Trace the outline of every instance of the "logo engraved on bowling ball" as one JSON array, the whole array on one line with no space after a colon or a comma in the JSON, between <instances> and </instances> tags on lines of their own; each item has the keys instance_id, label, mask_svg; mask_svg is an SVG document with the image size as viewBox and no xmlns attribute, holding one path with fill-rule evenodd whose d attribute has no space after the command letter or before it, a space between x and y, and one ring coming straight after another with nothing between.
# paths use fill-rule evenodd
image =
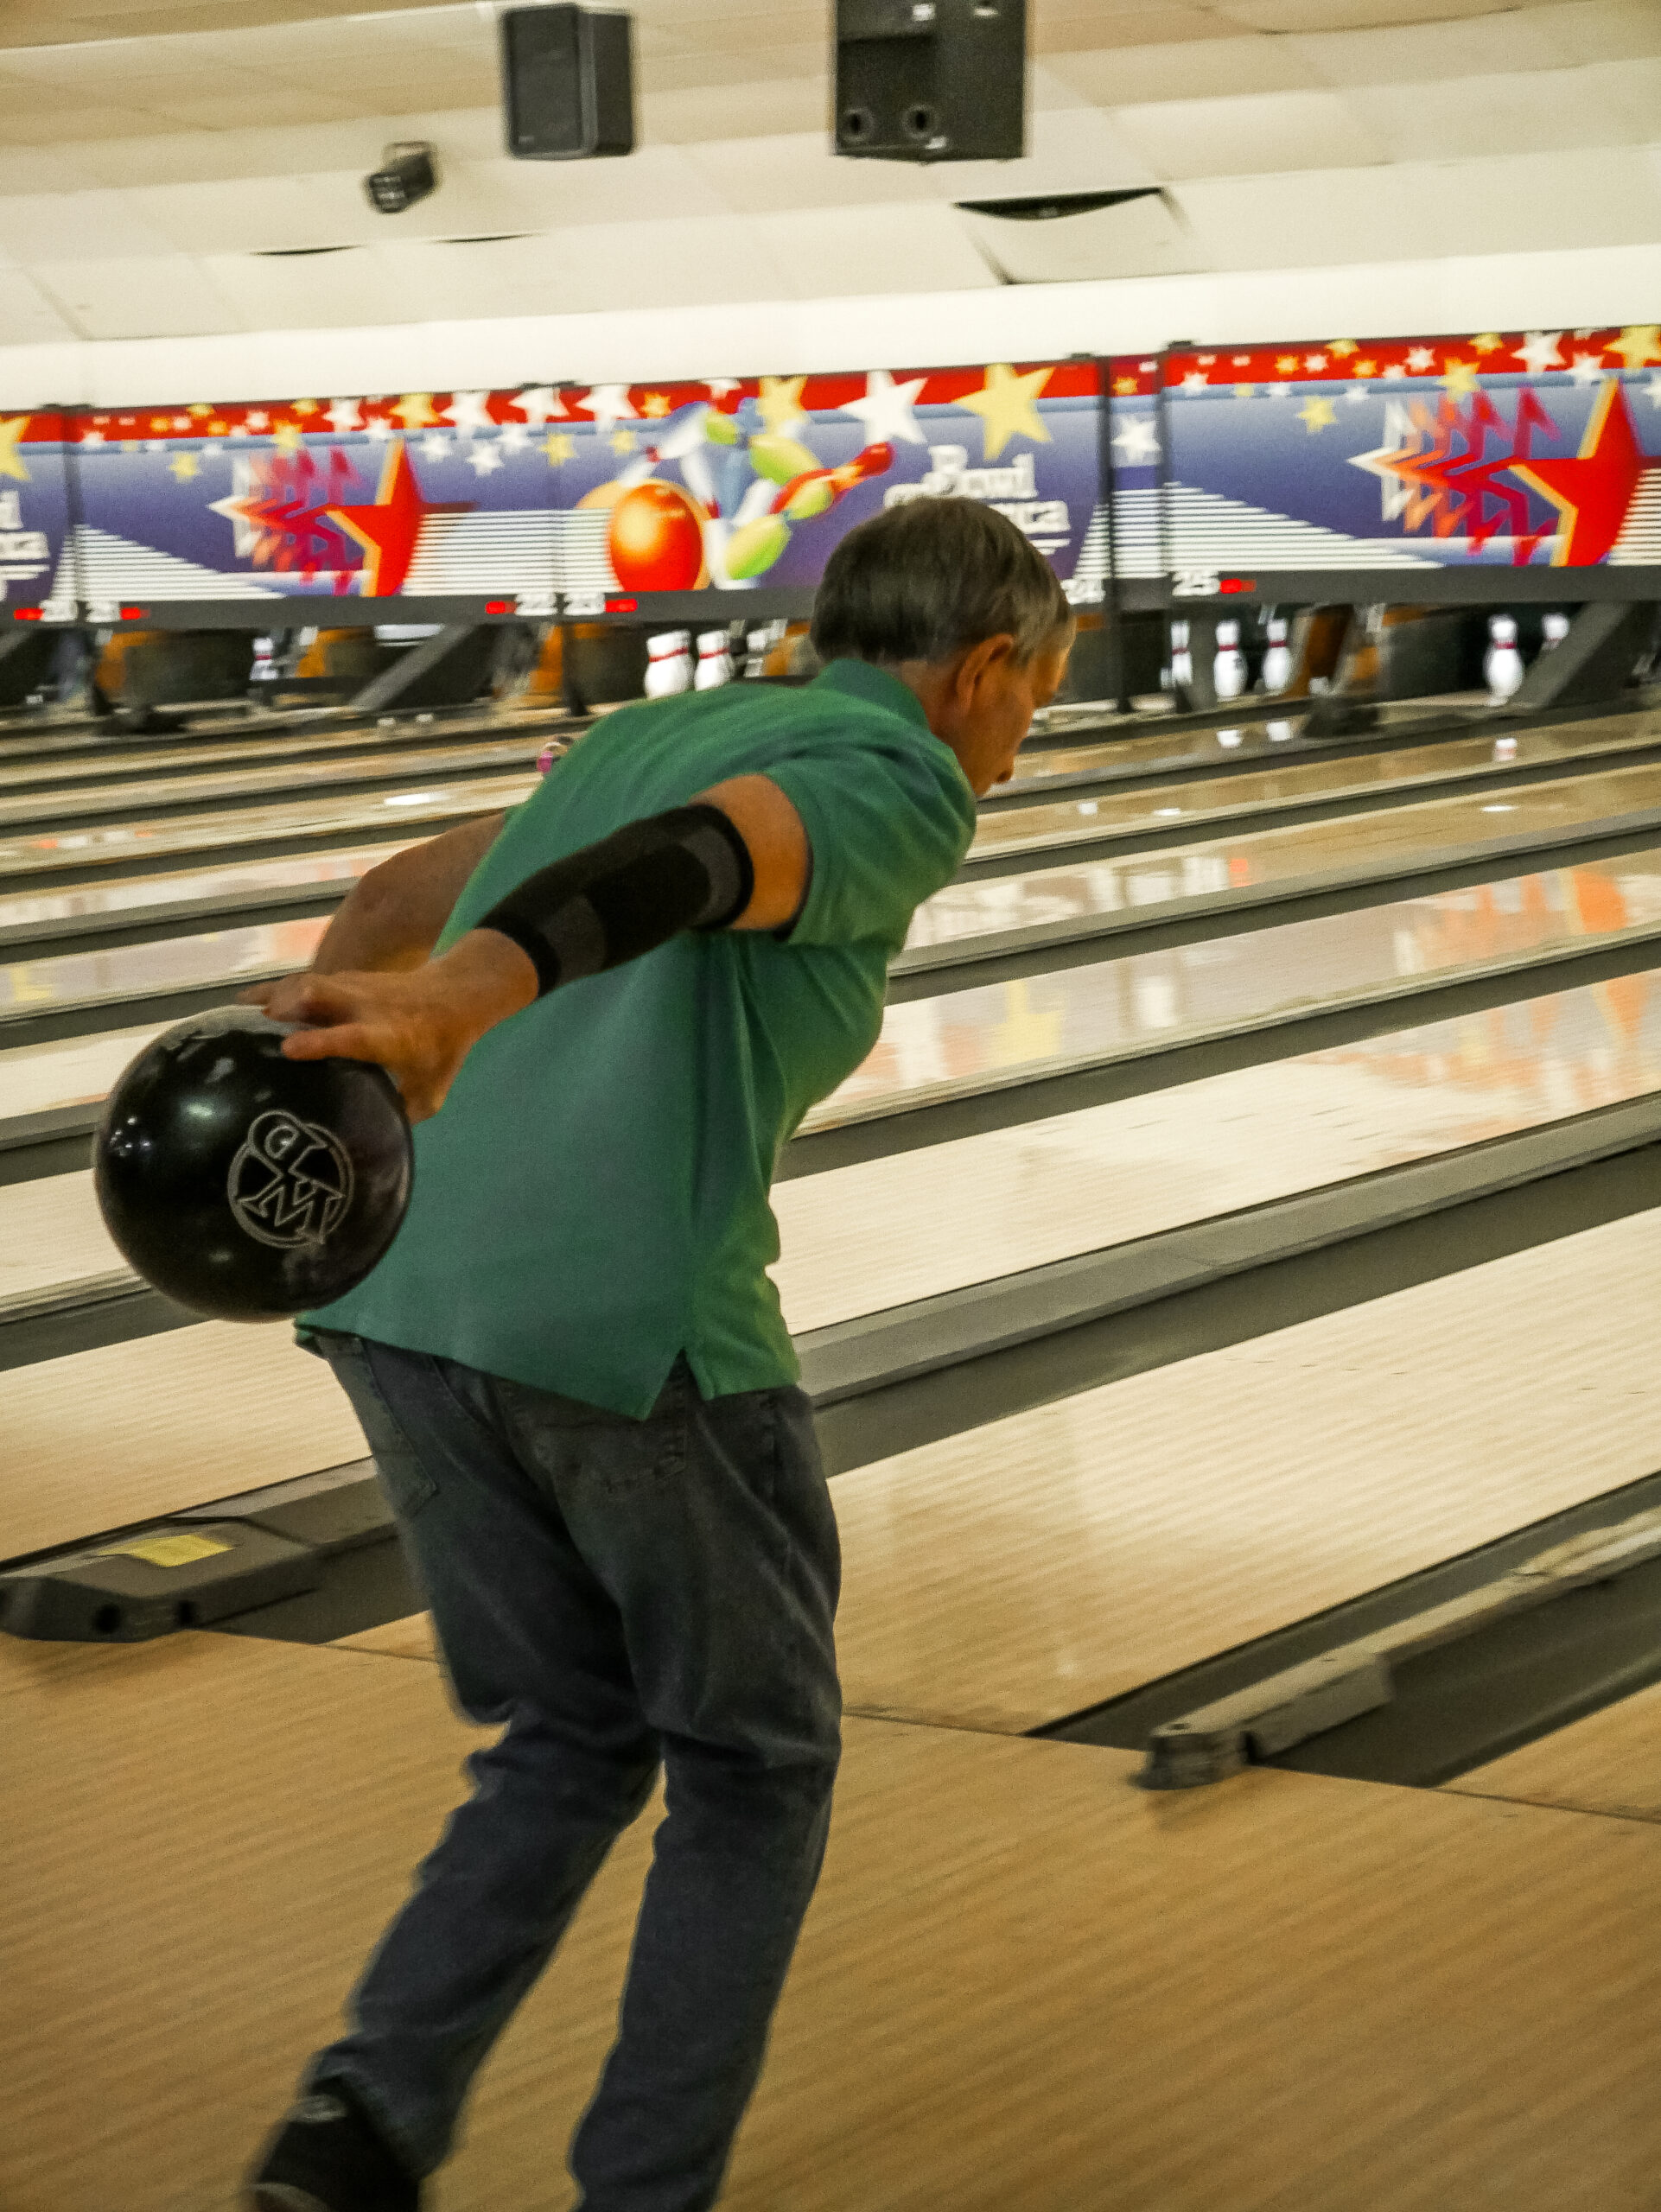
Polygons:
<instances>
[{"instance_id":1,"label":"logo engraved on bowling ball","mask_svg":"<svg viewBox=\"0 0 1661 2212\"><path fill-rule=\"evenodd\" d=\"M258 1242L276 1247L322 1246L352 1203L354 1179L350 1160L340 1141L325 1127L306 1123L284 1110L268 1110L255 1117L230 1166L226 1194L239 1227Z\"/></svg>"}]
</instances>

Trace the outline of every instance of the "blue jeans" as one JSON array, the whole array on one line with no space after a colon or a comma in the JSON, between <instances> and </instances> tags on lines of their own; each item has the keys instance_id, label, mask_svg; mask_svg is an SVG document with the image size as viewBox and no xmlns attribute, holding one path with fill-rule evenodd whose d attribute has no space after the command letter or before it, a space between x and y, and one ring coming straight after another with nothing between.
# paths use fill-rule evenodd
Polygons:
<instances>
[{"instance_id":1,"label":"blue jeans","mask_svg":"<svg viewBox=\"0 0 1661 2212\"><path fill-rule=\"evenodd\" d=\"M469 1761L474 1793L454 1814L352 1994L347 2035L312 2059L307 2081L348 2080L416 2174L442 2162L475 2069L545 1965L615 1838L644 1808L662 1763L668 1804L645 1886L614 2043L570 2150L583 2212L702 2212L716 2200L824 1853L841 1741L833 1623L840 1580L837 1535L805 1395L791 1387L703 1401L682 1360L649 1416L640 1421L436 1358L332 1333L317 1340L357 1410L434 1621L457 1704L470 1719L506 1732Z\"/></svg>"}]
</instances>

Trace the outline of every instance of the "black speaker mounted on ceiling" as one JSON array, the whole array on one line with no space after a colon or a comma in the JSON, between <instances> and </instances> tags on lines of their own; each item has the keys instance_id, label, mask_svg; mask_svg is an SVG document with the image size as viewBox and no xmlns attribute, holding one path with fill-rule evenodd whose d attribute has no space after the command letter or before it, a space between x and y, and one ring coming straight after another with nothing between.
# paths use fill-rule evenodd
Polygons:
<instances>
[{"instance_id":1,"label":"black speaker mounted on ceiling","mask_svg":"<svg viewBox=\"0 0 1661 2212\"><path fill-rule=\"evenodd\" d=\"M1019 159L1025 152L1026 0L837 0L835 150L842 156L920 162Z\"/></svg>"},{"instance_id":2,"label":"black speaker mounted on ceiling","mask_svg":"<svg viewBox=\"0 0 1661 2212\"><path fill-rule=\"evenodd\" d=\"M535 160L564 160L628 155L634 149L632 21L627 14L562 4L508 8L500 17L506 151L514 157Z\"/></svg>"}]
</instances>

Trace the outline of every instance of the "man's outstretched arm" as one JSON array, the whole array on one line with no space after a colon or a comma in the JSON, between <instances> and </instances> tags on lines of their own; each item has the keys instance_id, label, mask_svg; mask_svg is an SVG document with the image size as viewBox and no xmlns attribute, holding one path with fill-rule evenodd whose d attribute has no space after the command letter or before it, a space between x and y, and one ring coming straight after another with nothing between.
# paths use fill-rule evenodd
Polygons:
<instances>
[{"instance_id":1,"label":"man's outstretched arm","mask_svg":"<svg viewBox=\"0 0 1661 2212\"><path fill-rule=\"evenodd\" d=\"M380 959L369 972L344 969L337 961L247 995L276 1018L309 1025L284 1042L291 1058L358 1058L385 1066L398 1083L411 1121L436 1113L471 1046L486 1032L550 989L629 961L690 928L777 929L795 917L805 895L811 859L806 833L791 799L767 779L752 775L717 785L684 807L630 826L529 878L443 955L420 966ZM379 950L400 941L390 920L379 933L366 928L360 941ZM350 950L353 940L343 927L340 942L319 951Z\"/></svg>"}]
</instances>

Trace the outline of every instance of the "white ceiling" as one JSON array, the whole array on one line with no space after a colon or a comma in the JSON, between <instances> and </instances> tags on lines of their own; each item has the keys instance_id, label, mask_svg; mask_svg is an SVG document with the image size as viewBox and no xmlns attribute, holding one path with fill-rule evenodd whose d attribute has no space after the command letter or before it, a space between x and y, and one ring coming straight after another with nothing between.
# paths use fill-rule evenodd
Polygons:
<instances>
[{"instance_id":1,"label":"white ceiling","mask_svg":"<svg viewBox=\"0 0 1661 2212\"><path fill-rule=\"evenodd\" d=\"M0 344L165 336L988 287L1028 282L1633 245L1661 239L1661 0L1569 0L1520 8L1484 0L1232 0L1205 6L1033 0L1030 153L1021 163L923 167L836 160L825 146L830 0L635 0L640 147L630 160L537 165L503 156L493 8L487 3L336 11L323 0L12 0L0 25ZM373 213L360 182L387 141L427 137L440 149L441 189L399 218ZM954 200L1142 187L1162 194L1059 224L1016 224L957 213Z\"/></svg>"}]
</instances>

